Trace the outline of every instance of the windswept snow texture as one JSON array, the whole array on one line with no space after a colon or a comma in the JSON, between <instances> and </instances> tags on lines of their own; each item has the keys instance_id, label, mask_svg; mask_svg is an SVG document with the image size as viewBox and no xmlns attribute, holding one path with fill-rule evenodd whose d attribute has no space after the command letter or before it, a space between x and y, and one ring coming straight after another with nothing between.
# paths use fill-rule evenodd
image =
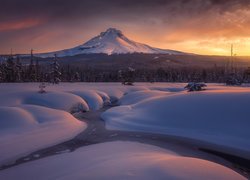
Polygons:
<instances>
[{"instance_id":1,"label":"windswept snow texture","mask_svg":"<svg viewBox=\"0 0 250 180\"><path fill-rule=\"evenodd\" d=\"M169 93L150 91L145 91L130 93L121 98L120 101L121 106L112 108L102 114L102 117L105 121L107 129L115 129L131 131L140 131L164 134L190 138L199 140L246 152L249 157L250 151L250 140L249 142L250 133L249 129L250 125L250 88L239 88L220 86L221 87L210 85L207 91L199 92L177 92Z\"/></svg>"},{"instance_id":2,"label":"windswept snow texture","mask_svg":"<svg viewBox=\"0 0 250 180\"><path fill-rule=\"evenodd\" d=\"M124 35L121 31L114 28L110 28L105 32L103 32L99 35L93 38L82 45L75 47L71 49L67 49L59 51L48 53L36 54L36 56L42 57L44 58L49 57L53 57L56 53L58 57L71 56L77 55L80 54L91 54L102 53L110 55L113 54L121 54L136 53L157 54L173 54L177 55L182 54L186 54L181 52L172 50L165 50L151 47L147 45L136 42L129 39Z\"/></svg>"},{"instance_id":3,"label":"windswept snow texture","mask_svg":"<svg viewBox=\"0 0 250 180\"><path fill-rule=\"evenodd\" d=\"M118 141L93 145L78 149L71 153L66 153L42 159L17 166L0 172L0 179L6 179L17 180L21 177L24 179L34 179L38 180L51 179L101 179L105 180L112 179L142 179L146 180L158 178L159 179L191 179L195 180L202 179L215 179L240 180L245 178L231 170L218 164L204 160L180 156L170 151L159 148L151 145L129 142L120 142Z\"/></svg>"}]
</instances>

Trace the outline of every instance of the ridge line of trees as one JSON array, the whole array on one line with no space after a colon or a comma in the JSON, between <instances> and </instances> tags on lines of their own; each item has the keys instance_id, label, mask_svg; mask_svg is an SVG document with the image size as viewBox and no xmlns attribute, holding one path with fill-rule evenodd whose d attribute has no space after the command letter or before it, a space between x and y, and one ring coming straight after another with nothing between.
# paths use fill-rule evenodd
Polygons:
<instances>
[{"instance_id":1,"label":"ridge line of trees","mask_svg":"<svg viewBox=\"0 0 250 180\"><path fill-rule=\"evenodd\" d=\"M154 69L135 69L131 67L125 67L122 69L104 69L85 66L80 66L65 64L60 66L57 56L55 54L54 60L48 64L39 64L38 59L33 56L33 50L31 50L30 59L30 64L23 64L19 55L15 58L11 55L4 61L0 62L0 82L49 82L53 83L66 82L123 82L125 85L127 81L132 82L205 82L226 83L229 76L232 78L232 73L229 73L226 68L214 66L213 68L183 67L169 67ZM249 83L250 81L250 68L234 68L233 78L237 78L240 82Z\"/></svg>"}]
</instances>

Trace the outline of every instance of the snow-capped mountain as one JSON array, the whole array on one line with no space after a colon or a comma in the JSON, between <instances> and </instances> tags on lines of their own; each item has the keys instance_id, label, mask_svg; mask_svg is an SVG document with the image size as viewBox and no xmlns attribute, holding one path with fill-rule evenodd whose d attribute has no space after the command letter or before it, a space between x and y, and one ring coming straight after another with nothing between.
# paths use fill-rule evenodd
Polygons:
<instances>
[{"instance_id":1,"label":"snow-capped mountain","mask_svg":"<svg viewBox=\"0 0 250 180\"><path fill-rule=\"evenodd\" d=\"M133 41L127 38L121 31L114 28L109 28L104 32L81 45L70 49L66 49L64 50L47 53L44 53L36 54L36 56L43 57L53 57L56 53L58 57L71 56L82 54L91 54L102 53L110 55L113 54L121 54L136 53L157 54L186 54L181 52L172 50L167 50L151 47L147 45Z\"/></svg>"}]
</instances>

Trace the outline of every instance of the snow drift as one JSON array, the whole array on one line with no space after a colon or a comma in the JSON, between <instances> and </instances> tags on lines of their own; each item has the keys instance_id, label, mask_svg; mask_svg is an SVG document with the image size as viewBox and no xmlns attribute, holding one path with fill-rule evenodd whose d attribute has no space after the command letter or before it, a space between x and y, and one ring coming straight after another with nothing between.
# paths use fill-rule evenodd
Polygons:
<instances>
[{"instance_id":1,"label":"snow drift","mask_svg":"<svg viewBox=\"0 0 250 180\"><path fill-rule=\"evenodd\" d=\"M121 99L124 104L132 104L132 105L121 106L110 109L102 114L102 117L105 121L107 129L115 129L133 131L143 131L171 135L186 137L201 140L206 142L213 143L249 152L250 148L250 140L249 142L250 133L249 129L250 123L249 119L250 115L249 106L250 108L250 91L248 90L238 91L228 88L230 90L212 90L199 93L177 93L170 95L150 98L134 104L133 103L134 99L138 98L138 92L125 96Z\"/></svg>"},{"instance_id":2,"label":"snow drift","mask_svg":"<svg viewBox=\"0 0 250 180\"><path fill-rule=\"evenodd\" d=\"M57 110L43 107L39 106L29 105L25 105L18 107L0 107L0 149L0 164L8 163L20 157L39 149L46 147L68 140L72 138L82 131L87 127L85 123L77 120L70 114L64 111Z\"/></svg>"},{"instance_id":3,"label":"snow drift","mask_svg":"<svg viewBox=\"0 0 250 180\"><path fill-rule=\"evenodd\" d=\"M51 108L56 109L62 110L70 112L76 112L81 111L86 112L84 111L89 111L89 107L85 100L81 98L80 97L70 93L60 92L51 92L40 94L42 93L36 93L32 92L34 93L30 93L22 100L22 104L27 104L38 105Z\"/></svg>"},{"instance_id":4,"label":"snow drift","mask_svg":"<svg viewBox=\"0 0 250 180\"><path fill-rule=\"evenodd\" d=\"M73 152L50 157L31 162L26 163L10 169L5 170L0 172L0 179L11 179L13 180L22 178L25 179L35 179L39 180L48 179L146 179L170 179L225 179L230 180L236 179L240 180L245 178L231 170L218 164L204 160L180 156L170 151L159 148L151 145L129 142L109 142L80 148Z\"/></svg>"}]
</instances>

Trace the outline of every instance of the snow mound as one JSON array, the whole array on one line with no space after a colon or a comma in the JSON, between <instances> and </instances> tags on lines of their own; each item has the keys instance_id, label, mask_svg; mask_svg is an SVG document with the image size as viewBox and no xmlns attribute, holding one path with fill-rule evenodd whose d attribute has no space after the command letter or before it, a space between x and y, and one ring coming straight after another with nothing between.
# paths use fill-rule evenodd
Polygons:
<instances>
[{"instance_id":1,"label":"snow mound","mask_svg":"<svg viewBox=\"0 0 250 180\"><path fill-rule=\"evenodd\" d=\"M229 147L242 150L249 152L250 148L250 140L249 142L250 133L249 129L250 123L249 119L250 115L249 106L250 108L250 92L242 91L228 91L207 91L199 93L180 93L167 96L152 98L130 106L123 106L112 108L102 114L102 118L105 120L107 129L116 129L134 131L142 131L165 134L186 137L196 139ZM126 100L126 95L124 101Z\"/></svg>"},{"instance_id":2,"label":"snow mound","mask_svg":"<svg viewBox=\"0 0 250 180\"><path fill-rule=\"evenodd\" d=\"M6 130L13 128L26 127L37 125L37 123L33 116L28 112L20 108L16 107L0 107L0 132Z\"/></svg>"},{"instance_id":3,"label":"snow mound","mask_svg":"<svg viewBox=\"0 0 250 180\"><path fill-rule=\"evenodd\" d=\"M100 92L98 93L92 90L93 91L88 90L90 91L77 91L71 92L74 94L80 97L86 101L91 111L92 110L98 110L102 108L104 104L104 103L103 99L104 98L108 98L104 95L106 94L101 94L100 96ZM102 95L103 97L102 99Z\"/></svg>"},{"instance_id":4,"label":"snow mound","mask_svg":"<svg viewBox=\"0 0 250 180\"><path fill-rule=\"evenodd\" d=\"M102 87L103 91L107 93L109 96L112 103L118 102L119 100L120 99L125 95L130 93L138 91L149 90L147 87L141 86L126 86L122 85L119 83L120 84L113 85L109 87L103 88L105 87Z\"/></svg>"},{"instance_id":5,"label":"snow mound","mask_svg":"<svg viewBox=\"0 0 250 180\"><path fill-rule=\"evenodd\" d=\"M0 153L0 164L9 163L9 162L34 151L43 148L68 140L72 138L85 129L88 126L84 123L76 119L70 114L64 111L47 108L39 106L29 105L26 105L18 107L0 107L0 118L1 116L0 125L0 146L1 144Z\"/></svg>"},{"instance_id":6,"label":"snow mound","mask_svg":"<svg viewBox=\"0 0 250 180\"><path fill-rule=\"evenodd\" d=\"M94 91L102 98L104 105L110 105L111 103L111 98L109 97L107 93L100 91Z\"/></svg>"},{"instance_id":7,"label":"snow mound","mask_svg":"<svg viewBox=\"0 0 250 180\"><path fill-rule=\"evenodd\" d=\"M137 103L142 101L145 100L152 98L155 98L156 97L169 95L169 93L168 92L158 91L153 91L147 90L145 91L137 91L129 93L128 93L121 98L118 103L121 105L128 105Z\"/></svg>"},{"instance_id":8,"label":"snow mound","mask_svg":"<svg viewBox=\"0 0 250 180\"><path fill-rule=\"evenodd\" d=\"M28 95L23 99L22 104L29 104L42 106L50 108L62 110L70 112L76 112L81 111L86 112L84 111L89 111L89 108L86 102L80 97L70 93L62 92L49 92L41 94L42 93L35 93L33 92Z\"/></svg>"},{"instance_id":9,"label":"snow mound","mask_svg":"<svg viewBox=\"0 0 250 180\"><path fill-rule=\"evenodd\" d=\"M246 179L230 169L209 161L199 159L186 157L182 157L172 152L155 146L131 142L108 142L77 149L77 150L71 153L66 153L26 163L10 169L0 171L0 179L11 179L13 180L22 178L25 179L35 179L39 180L46 179L146 179L198 179L224 179L231 180L238 179Z\"/></svg>"}]
</instances>

